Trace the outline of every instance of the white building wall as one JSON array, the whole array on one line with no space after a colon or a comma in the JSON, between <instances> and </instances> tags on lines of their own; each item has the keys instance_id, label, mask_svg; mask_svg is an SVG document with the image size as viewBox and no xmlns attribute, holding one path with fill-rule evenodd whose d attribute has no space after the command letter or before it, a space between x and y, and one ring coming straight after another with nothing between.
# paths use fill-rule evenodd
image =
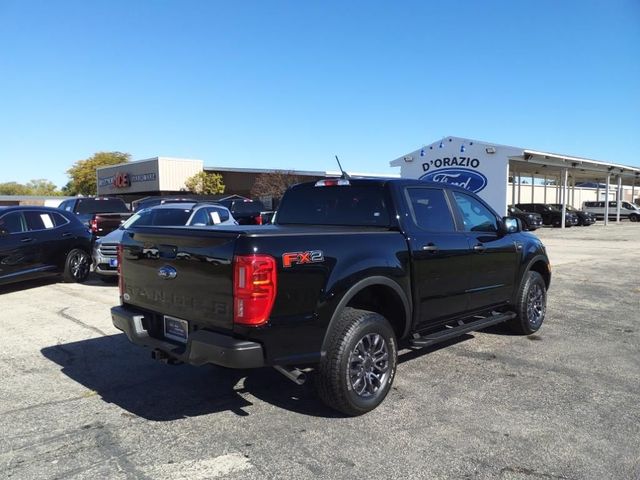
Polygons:
<instances>
[{"instance_id":1,"label":"white building wall","mask_svg":"<svg viewBox=\"0 0 640 480\"><path fill-rule=\"evenodd\" d=\"M158 157L158 168L161 191L179 191L186 188L185 181L190 177L202 171L203 171L203 160L181 159L162 157Z\"/></svg>"}]
</instances>

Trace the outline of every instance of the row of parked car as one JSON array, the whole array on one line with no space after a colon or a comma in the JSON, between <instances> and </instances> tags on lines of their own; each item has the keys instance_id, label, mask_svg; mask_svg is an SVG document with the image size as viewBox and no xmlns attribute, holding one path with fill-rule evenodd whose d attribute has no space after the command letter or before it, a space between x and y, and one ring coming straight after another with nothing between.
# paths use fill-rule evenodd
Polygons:
<instances>
[{"instance_id":1,"label":"row of parked car","mask_svg":"<svg viewBox=\"0 0 640 480\"><path fill-rule=\"evenodd\" d=\"M86 279L92 268L102 281L109 282L117 279L117 250L125 229L134 225L145 226L188 226L206 228L219 226L269 223L274 212L265 212L262 202L242 199L210 200L183 196L179 197L152 197L136 202L132 212L122 199L110 197L83 197L63 201L57 209L42 207L0 207L0 284L50 275L62 275L65 281L81 282ZM509 207L509 215L520 219L524 230L534 230L544 225L559 227L562 222L562 204L520 203ZM583 202L583 210L566 206L565 226L589 226L605 216L605 201ZM621 217L634 221L640 221L640 208L630 202L621 202ZM614 219L617 214L617 202L609 201L609 216Z\"/></svg>"},{"instance_id":2,"label":"row of parked car","mask_svg":"<svg viewBox=\"0 0 640 480\"><path fill-rule=\"evenodd\" d=\"M535 230L543 225L556 227L560 227L562 223L562 204L525 203L508 206L509 215L519 218L526 230ZM598 220L604 219L605 214L605 201L585 201L581 210L569 205L566 206L565 227L578 226L588 226L593 224ZM640 207L629 202L623 201L620 206L620 218L635 222L640 221ZM608 215L609 219L615 219L617 215L617 201L609 201L609 208Z\"/></svg>"},{"instance_id":3,"label":"row of parked car","mask_svg":"<svg viewBox=\"0 0 640 480\"><path fill-rule=\"evenodd\" d=\"M245 224L262 224L271 212L263 212L264 206L258 201L235 199L216 201L201 200L187 197L157 197L138 203L131 212L123 199L108 197L83 197L63 201L58 208L28 206L0 207L0 284L61 274L66 282L84 282L92 269L106 282L117 279L117 247L126 228L135 225L158 226L189 226L206 228L218 226Z\"/></svg>"}]
</instances>

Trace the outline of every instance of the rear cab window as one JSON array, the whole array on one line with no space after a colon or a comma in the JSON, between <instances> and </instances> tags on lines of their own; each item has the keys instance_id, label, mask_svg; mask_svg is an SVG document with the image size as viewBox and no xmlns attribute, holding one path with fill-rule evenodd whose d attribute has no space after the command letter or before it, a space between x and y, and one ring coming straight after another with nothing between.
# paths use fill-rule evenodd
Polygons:
<instances>
[{"instance_id":1,"label":"rear cab window","mask_svg":"<svg viewBox=\"0 0 640 480\"><path fill-rule=\"evenodd\" d=\"M76 213L81 214L112 213L128 213L129 210L123 200L115 198L108 198L104 199L96 198L88 198L86 199L79 199L76 208Z\"/></svg>"},{"instance_id":2,"label":"rear cab window","mask_svg":"<svg viewBox=\"0 0 640 480\"><path fill-rule=\"evenodd\" d=\"M373 226L386 227L390 226L390 218L384 185L354 185L316 186L312 184L304 184L289 189L285 194L276 215L275 223L282 225L293 224L313 225L358 226Z\"/></svg>"}]
</instances>

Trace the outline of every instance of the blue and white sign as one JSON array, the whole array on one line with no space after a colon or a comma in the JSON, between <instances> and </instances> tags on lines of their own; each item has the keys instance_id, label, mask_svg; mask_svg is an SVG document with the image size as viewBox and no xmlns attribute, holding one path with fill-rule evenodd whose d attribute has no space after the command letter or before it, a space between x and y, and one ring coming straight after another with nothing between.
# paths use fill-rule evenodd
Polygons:
<instances>
[{"instance_id":1,"label":"blue and white sign","mask_svg":"<svg viewBox=\"0 0 640 480\"><path fill-rule=\"evenodd\" d=\"M487 143L467 138L453 137L445 137L430 144L425 145L390 162L391 167L400 167L402 177L442 183L459 186L477 194L487 202L498 212L504 215L507 210L507 193L509 162L509 157L520 157L524 154L522 149Z\"/></svg>"},{"instance_id":2,"label":"blue and white sign","mask_svg":"<svg viewBox=\"0 0 640 480\"><path fill-rule=\"evenodd\" d=\"M421 180L443 183L458 186L475 193L478 193L484 189L487 185L487 178L481 173L477 171L463 168L444 168L446 169L435 170L420 177Z\"/></svg>"}]
</instances>

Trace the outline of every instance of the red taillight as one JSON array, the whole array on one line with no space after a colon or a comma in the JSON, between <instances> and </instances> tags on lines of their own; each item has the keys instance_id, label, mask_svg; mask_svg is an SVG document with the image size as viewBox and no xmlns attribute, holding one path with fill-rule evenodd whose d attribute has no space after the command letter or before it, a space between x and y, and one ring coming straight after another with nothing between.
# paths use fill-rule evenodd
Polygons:
<instances>
[{"instance_id":1,"label":"red taillight","mask_svg":"<svg viewBox=\"0 0 640 480\"><path fill-rule=\"evenodd\" d=\"M124 292L124 284L122 276L122 265L123 251L123 247L120 243L117 247L117 270L118 278L119 294L121 298L121 302Z\"/></svg>"},{"instance_id":2,"label":"red taillight","mask_svg":"<svg viewBox=\"0 0 640 480\"><path fill-rule=\"evenodd\" d=\"M255 224L257 225L261 225L263 224L262 217L261 215L257 215L254 219Z\"/></svg>"},{"instance_id":3,"label":"red taillight","mask_svg":"<svg viewBox=\"0 0 640 480\"><path fill-rule=\"evenodd\" d=\"M97 219L92 219L90 223L90 228L93 233L97 233L98 231L98 226Z\"/></svg>"},{"instance_id":4,"label":"red taillight","mask_svg":"<svg viewBox=\"0 0 640 480\"><path fill-rule=\"evenodd\" d=\"M259 326L267 323L276 297L277 285L276 281L277 271L275 259L267 255L254 254L254 255L234 256L234 323L250 326Z\"/></svg>"}]
</instances>

